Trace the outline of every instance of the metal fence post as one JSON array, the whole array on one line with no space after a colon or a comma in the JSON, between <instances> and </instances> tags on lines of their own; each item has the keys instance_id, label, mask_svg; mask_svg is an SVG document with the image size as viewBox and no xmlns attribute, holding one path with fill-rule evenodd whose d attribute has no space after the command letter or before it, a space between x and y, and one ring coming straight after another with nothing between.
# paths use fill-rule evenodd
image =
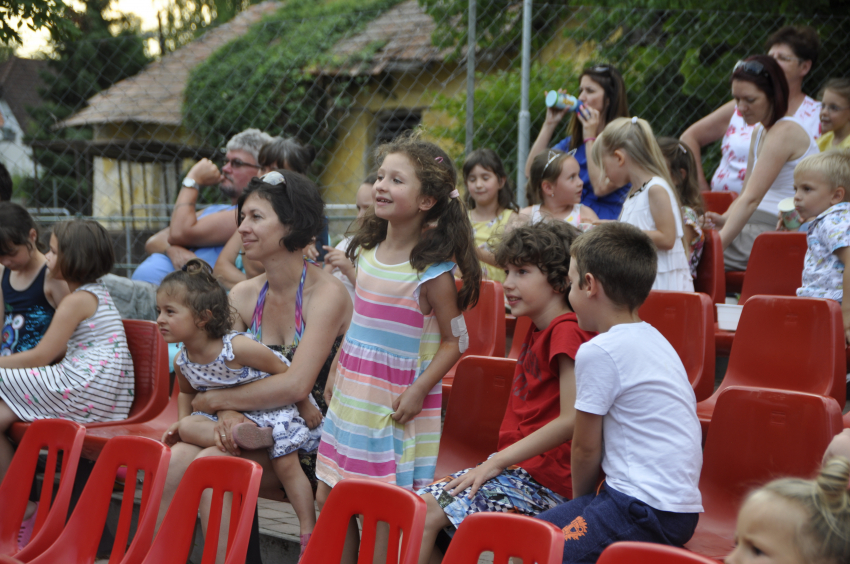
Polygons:
<instances>
[{"instance_id":1,"label":"metal fence post","mask_svg":"<svg viewBox=\"0 0 850 564\"><path fill-rule=\"evenodd\" d=\"M469 155L473 149L474 123L474 101L475 79L475 71L476 61L475 57L476 41L476 0L469 0L468 15L469 16L468 29L467 70L466 132L465 137L465 155Z\"/></svg>"},{"instance_id":2,"label":"metal fence post","mask_svg":"<svg viewBox=\"0 0 850 564\"><path fill-rule=\"evenodd\" d=\"M517 173L516 183L517 189L517 202L520 207L527 207L527 197L525 189L526 180L524 171L529 149L529 137L530 123L529 100L530 65L532 5L532 0L524 0L523 5L522 61L521 78L521 101L518 124Z\"/></svg>"}]
</instances>

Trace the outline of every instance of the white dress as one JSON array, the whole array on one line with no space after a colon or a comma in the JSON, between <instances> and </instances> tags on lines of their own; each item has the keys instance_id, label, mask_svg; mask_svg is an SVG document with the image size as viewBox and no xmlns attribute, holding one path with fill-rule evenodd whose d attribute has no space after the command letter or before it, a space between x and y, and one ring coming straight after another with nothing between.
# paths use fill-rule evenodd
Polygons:
<instances>
[{"instance_id":1,"label":"white dress","mask_svg":"<svg viewBox=\"0 0 850 564\"><path fill-rule=\"evenodd\" d=\"M648 192L649 187L656 185L663 187L670 198L671 206L675 219L677 240L672 249L668 250L658 250L658 266L656 278L652 290L694 291L693 280L690 273L689 262L683 239L684 235L682 216L674 192L667 182L662 177L653 177L647 183L625 200L619 221L631 224L645 231L658 230L651 213Z\"/></svg>"},{"instance_id":2,"label":"white dress","mask_svg":"<svg viewBox=\"0 0 850 564\"><path fill-rule=\"evenodd\" d=\"M581 221L581 212L582 204L575 204L569 215L565 218L562 221L578 228ZM537 223L552 218L549 216L544 216L540 211L541 205L532 205L532 210L531 223Z\"/></svg>"}]
</instances>

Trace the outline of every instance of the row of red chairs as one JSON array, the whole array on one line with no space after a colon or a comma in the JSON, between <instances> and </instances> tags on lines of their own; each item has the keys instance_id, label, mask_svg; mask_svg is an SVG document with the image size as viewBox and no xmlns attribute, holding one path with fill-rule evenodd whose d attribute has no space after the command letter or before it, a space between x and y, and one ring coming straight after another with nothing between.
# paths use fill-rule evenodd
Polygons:
<instances>
[{"instance_id":1,"label":"row of red chairs","mask_svg":"<svg viewBox=\"0 0 850 564\"><path fill-rule=\"evenodd\" d=\"M126 468L126 478L110 562L126 564L185 563L191 551L197 514L203 492L212 489L212 504L202 563L210 564L215 561L225 493L232 493L232 500L226 556L227 564L244 561L262 474L262 468L254 462L230 457L210 457L193 461L181 480L158 534L154 537L154 531L170 458L170 450L160 442L140 437L117 437L106 444L99 455L92 474L66 524L76 468L83 448L85 429L77 423L56 419L37 421L28 426L0 487L0 553L33 564L77 564L94 562L112 499L113 485L119 469ZM21 551L17 551L17 538L35 475L37 459L42 448L48 451L46 470L35 524L30 542ZM132 520L138 476L144 476L138 521L131 541ZM54 483L56 462L61 452L61 465L57 488L46 486Z\"/></svg>"}]
</instances>

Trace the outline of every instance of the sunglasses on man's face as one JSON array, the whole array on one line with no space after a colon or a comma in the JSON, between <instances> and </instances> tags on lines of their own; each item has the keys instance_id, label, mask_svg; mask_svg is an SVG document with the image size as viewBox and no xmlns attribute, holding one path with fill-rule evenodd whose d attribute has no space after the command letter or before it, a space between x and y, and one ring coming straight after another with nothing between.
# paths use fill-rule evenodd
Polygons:
<instances>
[{"instance_id":1,"label":"sunglasses on man's face","mask_svg":"<svg viewBox=\"0 0 850 564\"><path fill-rule=\"evenodd\" d=\"M239 159L225 159L222 166L227 166L228 164L234 169L238 169L244 167L249 167L257 169L261 169L261 166L256 164L247 163Z\"/></svg>"}]
</instances>

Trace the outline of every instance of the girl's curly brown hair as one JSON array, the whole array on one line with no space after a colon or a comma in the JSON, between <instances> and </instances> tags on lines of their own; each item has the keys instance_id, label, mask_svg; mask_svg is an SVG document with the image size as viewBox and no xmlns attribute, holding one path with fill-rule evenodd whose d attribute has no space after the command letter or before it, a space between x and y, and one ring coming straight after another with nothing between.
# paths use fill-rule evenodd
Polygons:
<instances>
[{"instance_id":1,"label":"girl's curly brown hair","mask_svg":"<svg viewBox=\"0 0 850 564\"><path fill-rule=\"evenodd\" d=\"M452 261L458 265L462 273L463 286L458 294L458 307L463 310L473 307L477 302L480 289L481 269L475 251L473 232L466 208L460 197L452 198L448 195L454 190L457 182L457 174L449 156L437 145L420 139L418 133L405 135L379 147L376 153L376 159L380 164L389 154L403 154L408 158L421 185L420 195L433 197L436 203L424 214L422 225L427 227L410 255L411 266L421 272L433 264ZM371 249L386 239L388 221L377 217L373 205L367 212L349 246L346 255L352 262L356 259L358 248Z\"/></svg>"},{"instance_id":2,"label":"girl's curly brown hair","mask_svg":"<svg viewBox=\"0 0 850 564\"><path fill-rule=\"evenodd\" d=\"M203 329L212 338L221 338L232 330L234 312L229 303L227 293L214 277L212 269L206 262L198 258L193 258L188 261L182 270L177 270L169 273L164 279L156 292L165 292L169 295L173 295L182 289L184 293L185 304L191 309L196 320L205 322Z\"/></svg>"},{"instance_id":3,"label":"girl's curly brown hair","mask_svg":"<svg viewBox=\"0 0 850 564\"><path fill-rule=\"evenodd\" d=\"M501 268L509 264L519 267L527 265L534 265L546 275L548 283L558 292L563 294L565 302L569 305L568 295L569 285L568 275L570 264L570 247L580 232L570 224L558 221L556 222L541 222L512 229L503 238L495 253L495 260Z\"/></svg>"}]
</instances>

